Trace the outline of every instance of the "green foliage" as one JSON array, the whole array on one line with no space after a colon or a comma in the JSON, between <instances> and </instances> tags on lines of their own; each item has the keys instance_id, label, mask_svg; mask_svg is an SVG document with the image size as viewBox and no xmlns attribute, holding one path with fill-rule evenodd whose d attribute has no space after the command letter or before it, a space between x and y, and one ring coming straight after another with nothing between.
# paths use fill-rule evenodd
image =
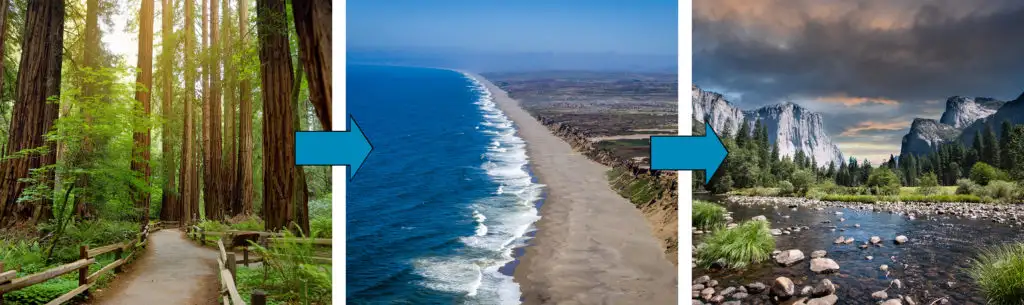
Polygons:
<instances>
[{"instance_id":1,"label":"green foliage","mask_svg":"<svg viewBox=\"0 0 1024 305\"><path fill-rule=\"evenodd\" d=\"M789 195L794 193L795 189L794 185L790 182L788 180L784 180L779 183L779 192L780 194Z\"/></svg>"},{"instance_id":2,"label":"green foliage","mask_svg":"<svg viewBox=\"0 0 1024 305\"><path fill-rule=\"evenodd\" d=\"M793 175L791 181L794 187L794 193L800 195L805 194L812 184L813 185L816 181L815 176L811 171L802 169L796 171Z\"/></svg>"},{"instance_id":3,"label":"green foliage","mask_svg":"<svg viewBox=\"0 0 1024 305\"><path fill-rule=\"evenodd\" d=\"M47 241L46 246L55 246L52 251L52 261L59 263L67 263L79 259L79 245L88 245L92 247L97 247L131 240L135 239L140 228L140 224L130 221L100 220L90 220L77 222L73 221L66 224L63 234L55 234L57 240ZM51 222L40 226L40 230L44 232L56 232L59 228L57 222Z\"/></svg>"},{"instance_id":4,"label":"green foliage","mask_svg":"<svg viewBox=\"0 0 1024 305\"><path fill-rule=\"evenodd\" d=\"M331 193L328 193L321 197L310 201L309 206L310 224L311 236L318 238L332 238L332 204Z\"/></svg>"},{"instance_id":5,"label":"green foliage","mask_svg":"<svg viewBox=\"0 0 1024 305\"><path fill-rule=\"evenodd\" d=\"M984 187L986 195L1000 201L1007 202L1017 199L1020 195L1017 185L1012 182L998 180L994 180Z\"/></svg>"},{"instance_id":6,"label":"green foliage","mask_svg":"<svg viewBox=\"0 0 1024 305\"><path fill-rule=\"evenodd\" d=\"M1024 299L1024 265L1024 244L1019 243L1015 244L999 246L983 251L973 263L973 265L969 270L970 275L981 288L989 304L1005 305L1018 304Z\"/></svg>"},{"instance_id":7,"label":"green foliage","mask_svg":"<svg viewBox=\"0 0 1024 305\"><path fill-rule=\"evenodd\" d=\"M230 229L230 227L222 222L209 220L203 220L195 225L207 232L219 232L226 231Z\"/></svg>"},{"instance_id":8,"label":"green foliage","mask_svg":"<svg viewBox=\"0 0 1024 305\"><path fill-rule=\"evenodd\" d=\"M312 258L316 256L329 256L329 254L320 254L312 238L306 238L296 237L284 230L285 235L283 241L274 243L269 249L256 245L254 250L259 256L264 257L265 278L260 283L248 283L244 289L251 290L254 284L258 288L266 291L271 295L285 303L322 304L331 304L331 265L316 264ZM316 231L311 235L317 235Z\"/></svg>"},{"instance_id":9,"label":"green foliage","mask_svg":"<svg viewBox=\"0 0 1024 305\"><path fill-rule=\"evenodd\" d=\"M747 221L732 229L718 230L710 234L697 248L696 262L699 267L707 268L717 264L727 268L743 268L751 264L761 262L770 258L770 254L775 248L775 240L770 234L769 224L765 221Z\"/></svg>"},{"instance_id":10,"label":"green foliage","mask_svg":"<svg viewBox=\"0 0 1024 305\"><path fill-rule=\"evenodd\" d=\"M810 188L805 195L805 197L811 199L820 200L829 194L820 189L816 188Z\"/></svg>"},{"instance_id":11,"label":"green foliage","mask_svg":"<svg viewBox=\"0 0 1024 305\"><path fill-rule=\"evenodd\" d=\"M975 194L984 193L984 189L979 185L971 180L965 179L961 179L957 181L957 188L954 194Z\"/></svg>"},{"instance_id":12,"label":"green foliage","mask_svg":"<svg viewBox=\"0 0 1024 305\"><path fill-rule=\"evenodd\" d=\"M782 190L780 188L766 187L752 187L754 188L739 189L731 191L727 194L741 196L777 196L781 195Z\"/></svg>"},{"instance_id":13,"label":"green foliage","mask_svg":"<svg viewBox=\"0 0 1024 305\"><path fill-rule=\"evenodd\" d=\"M723 207L713 203L705 201L695 200L693 203L692 218L694 226L702 230L708 230L717 229L726 223L726 209Z\"/></svg>"},{"instance_id":14,"label":"green foliage","mask_svg":"<svg viewBox=\"0 0 1024 305\"><path fill-rule=\"evenodd\" d=\"M17 269L27 273L32 273L38 271L44 270L46 265L46 260L44 248L40 243L34 240L14 239L8 240L4 239L0 239L0 261L3 261L5 270Z\"/></svg>"},{"instance_id":15,"label":"green foliage","mask_svg":"<svg viewBox=\"0 0 1024 305\"><path fill-rule=\"evenodd\" d=\"M938 188L939 185L937 175L931 172L930 172L923 175L919 180L919 193L923 195L930 195L938 193L939 189Z\"/></svg>"},{"instance_id":16,"label":"green foliage","mask_svg":"<svg viewBox=\"0 0 1024 305\"><path fill-rule=\"evenodd\" d=\"M975 183L983 186L987 185L990 181L1000 179L1000 175L997 169L988 164L981 162L976 162L970 171L970 179Z\"/></svg>"},{"instance_id":17,"label":"green foliage","mask_svg":"<svg viewBox=\"0 0 1024 305\"><path fill-rule=\"evenodd\" d=\"M230 221L228 226L231 230L248 231L264 231L264 222L257 216L251 216L238 219L234 219ZM220 226L212 225L211 226L219 227Z\"/></svg>"},{"instance_id":18,"label":"green foliage","mask_svg":"<svg viewBox=\"0 0 1024 305\"><path fill-rule=\"evenodd\" d=\"M880 195L897 195L900 191L900 180L892 170L886 167L880 167L874 169L868 178L867 185L872 191L872 193Z\"/></svg>"},{"instance_id":19,"label":"green foliage","mask_svg":"<svg viewBox=\"0 0 1024 305\"><path fill-rule=\"evenodd\" d=\"M22 304L29 305L46 304L60 296L78 287L78 282L77 278L73 278L68 275L66 275L38 284L34 285L12 292L5 294L3 297L7 304ZM77 272L73 275L77 276Z\"/></svg>"}]
</instances>

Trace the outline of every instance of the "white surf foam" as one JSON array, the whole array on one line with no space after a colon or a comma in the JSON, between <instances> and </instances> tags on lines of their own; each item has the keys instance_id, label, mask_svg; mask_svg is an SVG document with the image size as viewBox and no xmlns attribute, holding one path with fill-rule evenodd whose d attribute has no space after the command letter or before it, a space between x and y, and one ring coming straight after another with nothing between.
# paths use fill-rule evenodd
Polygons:
<instances>
[{"instance_id":1,"label":"white surf foam","mask_svg":"<svg viewBox=\"0 0 1024 305\"><path fill-rule=\"evenodd\" d=\"M529 161L524 140L517 136L513 122L499 109L492 99L491 94L483 85L469 75L465 75L473 84L471 88L480 95L474 104L478 106L484 119L476 128L491 139L482 157L481 168L497 186L492 192L492 196L478 200L470 206L470 214L477 224L475 235L459 238L468 247L458 255L441 258L425 258L414 262L418 274L424 277L426 286L438 290L465 294L467 304L519 304L520 294L519 285L513 281L513 277L499 272L500 268L513 260L513 250L526 244L529 238L526 234L540 217L535 205L542 195L543 185L534 182L528 170Z\"/></svg>"}]
</instances>

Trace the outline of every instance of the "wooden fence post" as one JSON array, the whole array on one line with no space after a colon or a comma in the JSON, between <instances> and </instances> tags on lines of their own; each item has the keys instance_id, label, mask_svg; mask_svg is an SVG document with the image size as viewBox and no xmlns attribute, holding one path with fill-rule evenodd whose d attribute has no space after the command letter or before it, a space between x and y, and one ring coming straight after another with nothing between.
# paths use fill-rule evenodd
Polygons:
<instances>
[{"instance_id":1,"label":"wooden fence post","mask_svg":"<svg viewBox=\"0 0 1024 305\"><path fill-rule=\"evenodd\" d=\"M115 261L118 260L122 259L124 246L120 248L116 249L114 253L115 255ZM114 271L116 273L121 273L122 271L122 265L115 266Z\"/></svg>"},{"instance_id":2,"label":"wooden fence post","mask_svg":"<svg viewBox=\"0 0 1024 305\"><path fill-rule=\"evenodd\" d=\"M245 267L248 267L249 265L249 253L248 246L244 246L242 247L243 251L243 263ZM0 265L1 268L3 266L1 265Z\"/></svg>"},{"instance_id":3,"label":"wooden fence post","mask_svg":"<svg viewBox=\"0 0 1024 305\"><path fill-rule=\"evenodd\" d=\"M251 298L251 305L266 305L266 293L263 291L258 289L254 289Z\"/></svg>"},{"instance_id":4,"label":"wooden fence post","mask_svg":"<svg viewBox=\"0 0 1024 305\"><path fill-rule=\"evenodd\" d=\"M88 285L88 278L89 266L90 265L86 264L79 269L79 286ZM80 259L86 260L89 258L88 253L89 245L81 245L80 248ZM82 295L87 296L89 295L89 291L87 290L82 293Z\"/></svg>"},{"instance_id":5,"label":"wooden fence post","mask_svg":"<svg viewBox=\"0 0 1024 305\"><path fill-rule=\"evenodd\" d=\"M236 257L234 252L228 252L227 255L227 259L226 266L229 270L231 274L233 280L237 280L236 275L237 270Z\"/></svg>"},{"instance_id":6,"label":"wooden fence post","mask_svg":"<svg viewBox=\"0 0 1024 305\"><path fill-rule=\"evenodd\" d=\"M200 228L200 239L199 241L201 246L205 246L206 234L204 229Z\"/></svg>"},{"instance_id":7,"label":"wooden fence post","mask_svg":"<svg viewBox=\"0 0 1024 305\"><path fill-rule=\"evenodd\" d=\"M4 264L1 260L0 262L0 273L3 273L4 269ZM3 305L4 303L3 293L0 293L0 305ZM0 284L5 284L2 282L0 282Z\"/></svg>"}]
</instances>

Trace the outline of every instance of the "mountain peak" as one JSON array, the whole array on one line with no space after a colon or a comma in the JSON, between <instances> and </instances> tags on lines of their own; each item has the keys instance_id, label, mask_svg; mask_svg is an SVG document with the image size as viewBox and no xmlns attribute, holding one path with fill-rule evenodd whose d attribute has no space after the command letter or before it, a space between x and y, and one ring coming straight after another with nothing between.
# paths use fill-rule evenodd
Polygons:
<instances>
[{"instance_id":1,"label":"mountain peak","mask_svg":"<svg viewBox=\"0 0 1024 305\"><path fill-rule=\"evenodd\" d=\"M991 98L983 97L977 97L973 98L961 96L952 96L947 99L945 110L940 118L940 122L958 128L963 128L970 125L976 121L994 114L1005 102Z\"/></svg>"}]
</instances>

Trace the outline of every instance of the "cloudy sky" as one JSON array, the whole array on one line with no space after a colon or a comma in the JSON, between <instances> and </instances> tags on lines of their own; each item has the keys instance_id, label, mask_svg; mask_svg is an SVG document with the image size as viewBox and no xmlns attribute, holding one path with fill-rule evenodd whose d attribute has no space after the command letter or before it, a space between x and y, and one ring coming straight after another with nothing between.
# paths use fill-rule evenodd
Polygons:
<instances>
[{"instance_id":1,"label":"cloudy sky","mask_svg":"<svg viewBox=\"0 0 1024 305\"><path fill-rule=\"evenodd\" d=\"M1014 0L971 1L959 0L850 1L845 0L694 0L693 82L705 89L721 93L741 108L748 109L789 100L823 114L827 130L844 153L876 162L899 152L901 139L915 117L939 119L949 95L982 96L1010 100L1024 92L1024 1Z\"/></svg>"}]
</instances>

